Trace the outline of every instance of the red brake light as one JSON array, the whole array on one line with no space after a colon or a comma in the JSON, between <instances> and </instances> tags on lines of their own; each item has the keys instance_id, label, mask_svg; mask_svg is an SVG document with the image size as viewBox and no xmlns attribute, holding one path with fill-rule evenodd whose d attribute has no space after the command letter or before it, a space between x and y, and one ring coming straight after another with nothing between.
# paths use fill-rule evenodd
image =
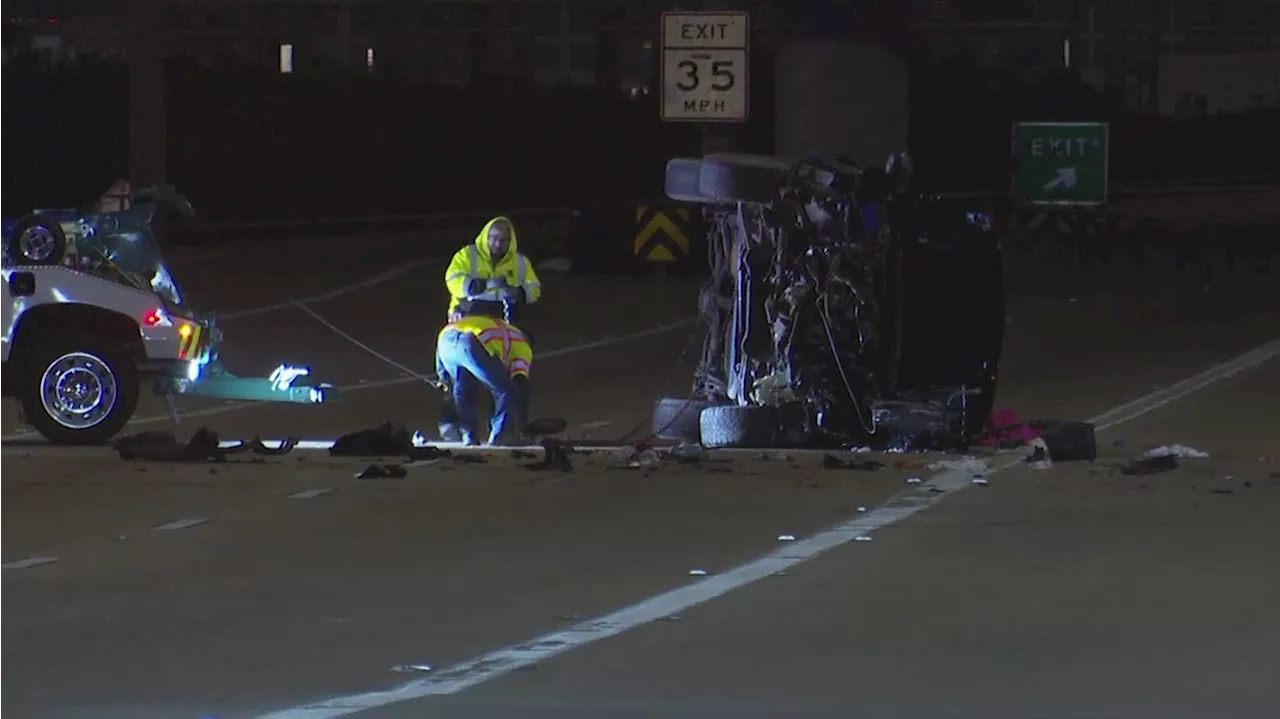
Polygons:
<instances>
[{"instance_id":1,"label":"red brake light","mask_svg":"<svg viewBox=\"0 0 1280 719\"><path fill-rule=\"evenodd\" d=\"M142 321L145 326L151 327L160 324L165 318L161 311L157 309L149 311L143 318Z\"/></svg>"}]
</instances>

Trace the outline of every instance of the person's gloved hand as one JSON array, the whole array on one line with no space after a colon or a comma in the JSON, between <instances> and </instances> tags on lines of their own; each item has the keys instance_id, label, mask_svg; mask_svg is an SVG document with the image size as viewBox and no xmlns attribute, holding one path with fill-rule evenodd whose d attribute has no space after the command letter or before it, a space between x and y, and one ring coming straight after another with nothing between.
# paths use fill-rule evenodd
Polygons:
<instances>
[{"instance_id":1,"label":"person's gloved hand","mask_svg":"<svg viewBox=\"0 0 1280 719\"><path fill-rule=\"evenodd\" d=\"M504 286L501 291L501 295L503 300L510 303L516 304L524 301L524 289L520 287Z\"/></svg>"},{"instance_id":2,"label":"person's gloved hand","mask_svg":"<svg viewBox=\"0 0 1280 719\"><path fill-rule=\"evenodd\" d=\"M464 285L464 291L467 296L475 296L481 294L485 291L485 281L480 278L469 278Z\"/></svg>"}]
</instances>

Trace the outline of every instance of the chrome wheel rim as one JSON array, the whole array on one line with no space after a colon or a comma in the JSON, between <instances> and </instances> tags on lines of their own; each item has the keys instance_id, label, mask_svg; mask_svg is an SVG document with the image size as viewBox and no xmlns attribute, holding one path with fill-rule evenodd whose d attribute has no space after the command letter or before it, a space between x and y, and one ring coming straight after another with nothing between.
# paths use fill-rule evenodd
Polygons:
<instances>
[{"instance_id":1,"label":"chrome wheel rim","mask_svg":"<svg viewBox=\"0 0 1280 719\"><path fill-rule=\"evenodd\" d=\"M19 250L25 259L34 262L45 262L52 256L56 246L56 240L49 229L41 226L34 226L26 229L19 238Z\"/></svg>"},{"instance_id":2,"label":"chrome wheel rim","mask_svg":"<svg viewBox=\"0 0 1280 719\"><path fill-rule=\"evenodd\" d=\"M41 401L46 414L61 426L74 430L83 430L96 426L106 419L116 404L118 387L114 374L105 361L94 355L82 352L73 352L64 355L53 361L45 371L41 380Z\"/></svg>"}]
</instances>

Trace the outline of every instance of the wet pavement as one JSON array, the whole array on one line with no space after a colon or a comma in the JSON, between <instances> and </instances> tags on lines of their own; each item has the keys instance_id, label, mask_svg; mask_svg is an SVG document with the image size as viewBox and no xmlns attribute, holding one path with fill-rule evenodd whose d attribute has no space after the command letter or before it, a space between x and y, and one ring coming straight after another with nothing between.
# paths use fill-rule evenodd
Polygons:
<instances>
[{"instance_id":1,"label":"wet pavement","mask_svg":"<svg viewBox=\"0 0 1280 719\"><path fill-rule=\"evenodd\" d=\"M363 463L312 452L211 466L123 463L105 448L63 449L6 440L3 452L3 562L56 557L54 562L4 570L4 710L23 717L241 717L443 675L450 666L583 622L666 591L718 579L767 552L801 545L827 528L920 492L938 473L889 465L878 472L822 469L816 453L724 456L698 464L621 468L608 452L574 456L574 473L532 471L529 459L496 452L483 463L441 462L412 466L404 479L356 480ZM1100 435L1100 461L1039 471L1018 467L991 475L987 486L933 493L917 514L718 597L636 624L632 630L595 641L551 659L535 645L521 669L495 663L468 674L481 681L454 694L395 702L359 700L370 717L702 716L1101 717L1268 717L1280 695L1265 678L1275 674L1276 539L1270 527L1280 493L1277 396L1280 366L1274 359L1160 405ZM1019 297L1011 305L999 403L1027 417L1088 418L1172 384L1275 338L1279 311L1238 288L1154 291L1141 296ZM565 416L572 435L610 441L643 434L653 398L684 393L699 344L691 324L694 284L548 274L546 300L530 316L539 347L535 414ZM204 424L231 438L297 436L326 439L388 419L429 427L436 407L432 390L288 304L226 320L227 362L241 372L302 360L353 392L329 407L237 407L197 401L183 406L203 412L173 429L185 434ZM189 283L238 311L329 293L309 307L370 348L418 372L430 369L431 342L443 312L437 268L377 279L349 292L334 292L387 270L370 261L335 282L318 275L284 280L262 268L243 294L219 285L211 264ZM1110 467L1148 447L1174 442L1211 453L1166 474L1126 478ZM12 407L5 403L5 436L15 436ZM159 403L147 402L139 417L164 415ZM137 428L173 428L163 419Z\"/></svg>"}]
</instances>

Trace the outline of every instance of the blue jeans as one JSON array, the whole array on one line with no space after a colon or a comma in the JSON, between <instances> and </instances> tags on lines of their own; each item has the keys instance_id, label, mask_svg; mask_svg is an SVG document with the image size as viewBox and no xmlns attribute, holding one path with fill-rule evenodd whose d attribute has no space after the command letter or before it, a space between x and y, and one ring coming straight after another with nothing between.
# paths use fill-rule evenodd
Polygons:
<instances>
[{"instance_id":1,"label":"blue jeans","mask_svg":"<svg viewBox=\"0 0 1280 719\"><path fill-rule=\"evenodd\" d=\"M489 443L495 443L507 432L509 415L512 411L512 382L502 361L488 353L474 334L448 329L441 335L436 349L437 373L442 379L447 377L452 389L454 410L464 442L473 443L478 426L477 405L479 387L484 386L493 395L495 409L490 422Z\"/></svg>"}]
</instances>

